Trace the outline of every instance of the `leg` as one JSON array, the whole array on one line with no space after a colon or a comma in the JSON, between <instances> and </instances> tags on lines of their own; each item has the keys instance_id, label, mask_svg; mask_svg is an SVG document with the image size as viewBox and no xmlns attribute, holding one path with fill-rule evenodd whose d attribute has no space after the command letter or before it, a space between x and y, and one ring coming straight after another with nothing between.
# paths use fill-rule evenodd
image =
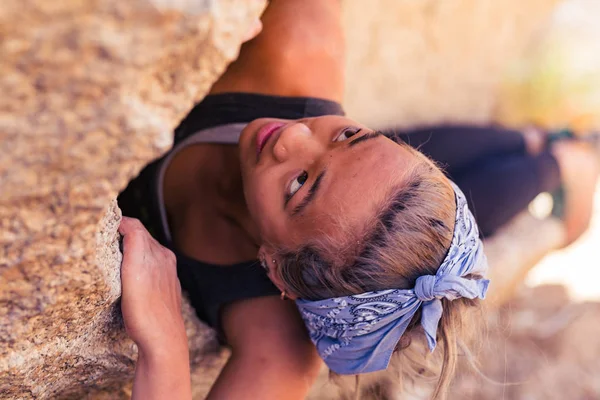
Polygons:
<instances>
[{"instance_id":1,"label":"leg","mask_svg":"<svg viewBox=\"0 0 600 400\"><path fill-rule=\"evenodd\" d=\"M522 155L527 154L527 142L522 132L514 130L509 130L492 126L488 127L468 126L454 125L456 126L436 126L401 132L390 130L383 132L388 136L393 135L430 157L449 172L455 174L491 157L497 157L505 155Z\"/></svg>"},{"instance_id":2,"label":"leg","mask_svg":"<svg viewBox=\"0 0 600 400\"><path fill-rule=\"evenodd\" d=\"M539 193L556 190L560 185L560 175L559 166L554 156L547 151L535 156L521 155L493 157L473 165L458 175L450 176L465 193L470 207L474 214L483 236L489 236L519 213L526 209L529 204Z\"/></svg>"},{"instance_id":3,"label":"leg","mask_svg":"<svg viewBox=\"0 0 600 400\"><path fill-rule=\"evenodd\" d=\"M264 28L257 37L243 45L237 60L231 64L224 74L213 86L210 93L243 92L285 96L294 96L317 97L341 102L343 95L344 44L341 22L341 5L339 0L271 0L262 18Z\"/></svg>"},{"instance_id":4,"label":"leg","mask_svg":"<svg viewBox=\"0 0 600 400\"><path fill-rule=\"evenodd\" d=\"M553 144L552 152L557 159L565 192L565 211L562 217L566 231L566 245L573 242L587 230L592 217L594 196L597 182L600 171L600 153L587 143L567 142Z\"/></svg>"}]
</instances>

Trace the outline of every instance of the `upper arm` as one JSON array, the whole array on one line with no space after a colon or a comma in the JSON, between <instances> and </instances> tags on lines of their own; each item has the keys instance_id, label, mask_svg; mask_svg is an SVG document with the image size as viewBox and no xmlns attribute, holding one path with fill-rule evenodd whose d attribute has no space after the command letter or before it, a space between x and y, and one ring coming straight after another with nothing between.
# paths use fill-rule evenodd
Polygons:
<instances>
[{"instance_id":1,"label":"upper arm","mask_svg":"<svg viewBox=\"0 0 600 400\"><path fill-rule=\"evenodd\" d=\"M232 356L213 387L209 396L210 400L231 398L240 399L303 399L312 385L322 365L314 347L310 340L297 310L293 302L281 300L277 297L270 296L240 301L228 306L223 314L222 321L224 330L232 349Z\"/></svg>"},{"instance_id":2,"label":"upper arm","mask_svg":"<svg viewBox=\"0 0 600 400\"><path fill-rule=\"evenodd\" d=\"M224 74L212 87L211 93L242 92L267 94L272 95L317 97L341 102L343 94L344 46L341 24L340 1L306 0L272 0L262 18L264 29L256 38L244 44L237 60L232 63Z\"/></svg>"}]
</instances>

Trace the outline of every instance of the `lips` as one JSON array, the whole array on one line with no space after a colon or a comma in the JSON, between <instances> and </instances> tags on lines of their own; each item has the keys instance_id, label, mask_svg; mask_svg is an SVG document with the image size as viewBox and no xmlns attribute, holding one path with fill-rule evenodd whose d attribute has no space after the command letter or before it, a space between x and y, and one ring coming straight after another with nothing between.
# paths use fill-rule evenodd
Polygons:
<instances>
[{"instance_id":1,"label":"lips","mask_svg":"<svg viewBox=\"0 0 600 400\"><path fill-rule=\"evenodd\" d=\"M272 122L266 124L261 128L257 134L256 139L257 151L257 155L259 155L265 146L271 136L281 127L286 124L279 122Z\"/></svg>"}]
</instances>

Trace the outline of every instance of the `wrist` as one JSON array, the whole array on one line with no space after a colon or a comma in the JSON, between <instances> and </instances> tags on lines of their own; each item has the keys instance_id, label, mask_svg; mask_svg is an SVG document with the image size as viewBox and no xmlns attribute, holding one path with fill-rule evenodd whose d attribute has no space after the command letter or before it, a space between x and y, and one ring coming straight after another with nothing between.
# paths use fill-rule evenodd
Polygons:
<instances>
[{"instance_id":1,"label":"wrist","mask_svg":"<svg viewBox=\"0 0 600 400\"><path fill-rule=\"evenodd\" d=\"M182 366L189 366L189 352L187 342L183 343L179 342L171 342L152 346L138 347L138 364L142 364L152 369L158 366L162 369L167 368L177 369Z\"/></svg>"},{"instance_id":2,"label":"wrist","mask_svg":"<svg viewBox=\"0 0 600 400\"><path fill-rule=\"evenodd\" d=\"M141 399L145 400L170 398L175 399L191 399L189 354L187 348L187 341L177 341L173 343L165 342L161 345L150 347L143 347L139 349L133 389L132 399Z\"/></svg>"},{"instance_id":3,"label":"wrist","mask_svg":"<svg viewBox=\"0 0 600 400\"><path fill-rule=\"evenodd\" d=\"M157 335L148 340L140 341L136 342L140 356L144 356L149 361L156 359L167 359L172 356L184 353L187 355L188 351L188 344L187 337L184 330L181 332L174 332L168 335Z\"/></svg>"}]
</instances>

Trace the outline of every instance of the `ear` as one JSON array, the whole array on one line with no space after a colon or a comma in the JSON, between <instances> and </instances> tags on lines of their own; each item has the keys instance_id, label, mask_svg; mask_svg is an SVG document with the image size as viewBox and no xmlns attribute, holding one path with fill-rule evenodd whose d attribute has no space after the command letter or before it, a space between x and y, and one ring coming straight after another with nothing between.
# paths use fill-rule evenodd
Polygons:
<instances>
[{"instance_id":1,"label":"ear","mask_svg":"<svg viewBox=\"0 0 600 400\"><path fill-rule=\"evenodd\" d=\"M286 287L285 282L280 278L279 269L278 271L280 265L278 256L277 256L275 251L267 245L262 245L259 250L258 255L260 262L265 264L268 270L268 276L278 289L288 298L294 300L298 297L289 291Z\"/></svg>"}]
</instances>

